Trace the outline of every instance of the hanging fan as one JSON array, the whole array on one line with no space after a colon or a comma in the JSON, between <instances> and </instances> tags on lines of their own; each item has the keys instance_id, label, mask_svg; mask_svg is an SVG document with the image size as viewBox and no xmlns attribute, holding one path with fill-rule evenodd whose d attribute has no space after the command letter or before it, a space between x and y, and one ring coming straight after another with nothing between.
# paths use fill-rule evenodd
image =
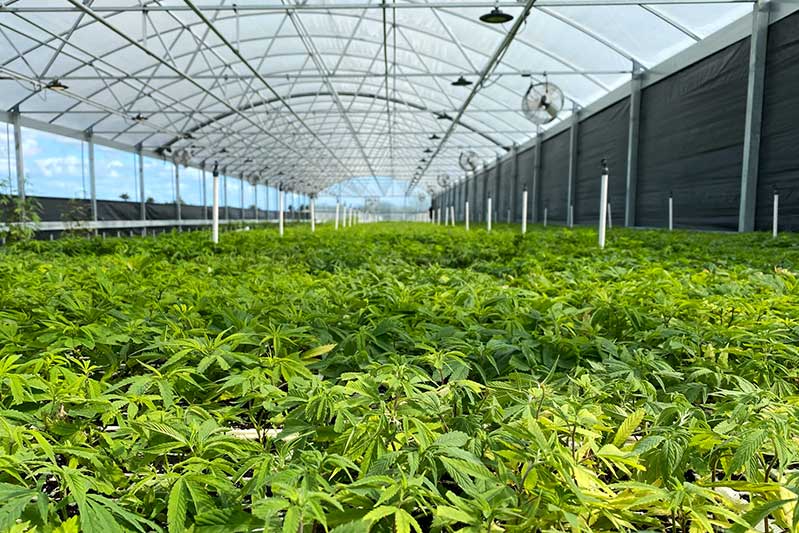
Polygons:
<instances>
[{"instance_id":1,"label":"hanging fan","mask_svg":"<svg viewBox=\"0 0 799 533\"><path fill-rule=\"evenodd\" d=\"M446 174L442 174L437 177L437 182L440 187L444 189L448 187L450 180L450 176Z\"/></svg>"},{"instance_id":2,"label":"hanging fan","mask_svg":"<svg viewBox=\"0 0 799 533\"><path fill-rule=\"evenodd\" d=\"M522 101L522 111L529 120L538 125L547 124L556 118L563 107L564 103L564 96L562 90L556 85L545 80L544 82L531 84Z\"/></svg>"},{"instance_id":3,"label":"hanging fan","mask_svg":"<svg viewBox=\"0 0 799 533\"><path fill-rule=\"evenodd\" d=\"M466 152L461 152L459 159L459 167L466 172L474 172L479 164L479 158L477 154L473 151Z\"/></svg>"}]
</instances>

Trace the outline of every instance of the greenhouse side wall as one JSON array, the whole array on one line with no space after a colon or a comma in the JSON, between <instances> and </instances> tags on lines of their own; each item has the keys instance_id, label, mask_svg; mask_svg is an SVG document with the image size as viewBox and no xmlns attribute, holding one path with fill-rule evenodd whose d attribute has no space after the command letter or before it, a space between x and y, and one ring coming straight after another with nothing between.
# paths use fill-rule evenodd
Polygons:
<instances>
[{"instance_id":1,"label":"greenhouse side wall","mask_svg":"<svg viewBox=\"0 0 799 533\"><path fill-rule=\"evenodd\" d=\"M544 208L548 210L548 223L566 224L567 220L567 195L569 166L570 132L567 130L543 142L542 147L542 156L539 211L539 217L543 219Z\"/></svg>"},{"instance_id":2,"label":"greenhouse side wall","mask_svg":"<svg viewBox=\"0 0 799 533\"><path fill-rule=\"evenodd\" d=\"M606 158L609 169L609 181L608 202L611 206L612 221L613 225L623 225L624 219L625 192L627 168L627 145L629 125L629 98L624 99L581 122L578 131L578 151L574 215L576 224L596 225L598 217L601 175L601 161Z\"/></svg>"},{"instance_id":3,"label":"greenhouse side wall","mask_svg":"<svg viewBox=\"0 0 799 533\"><path fill-rule=\"evenodd\" d=\"M766 66L764 102L756 217L756 229L767 230L771 228L773 211L773 194L775 187L779 195L779 217L781 230L799 231L799 151L796 146L799 135L799 14L794 14L772 25L769 34Z\"/></svg>"}]
</instances>

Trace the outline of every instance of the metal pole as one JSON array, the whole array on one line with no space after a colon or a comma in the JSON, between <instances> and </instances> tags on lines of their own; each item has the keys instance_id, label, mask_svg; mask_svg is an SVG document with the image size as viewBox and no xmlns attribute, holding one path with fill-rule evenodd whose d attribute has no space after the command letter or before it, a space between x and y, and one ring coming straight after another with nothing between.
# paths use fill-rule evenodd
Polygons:
<instances>
[{"instance_id":1,"label":"metal pole","mask_svg":"<svg viewBox=\"0 0 799 533\"><path fill-rule=\"evenodd\" d=\"M444 207L444 225L447 226L449 225L449 209L446 201L442 202L446 205L442 206ZM449 195L446 191L442 199L446 200L448 196Z\"/></svg>"},{"instance_id":2,"label":"metal pole","mask_svg":"<svg viewBox=\"0 0 799 533\"><path fill-rule=\"evenodd\" d=\"M752 34L751 38L745 121L745 129L738 232L753 231L755 226L756 203L759 169L759 158L764 95L766 52L768 36L769 12L769 1L759 0L754 6Z\"/></svg>"},{"instance_id":3,"label":"metal pole","mask_svg":"<svg viewBox=\"0 0 799 533\"><path fill-rule=\"evenodd\" d=\"M315 232L315 196L312 195L309 200L310 218L310 220L311 232Z\"/></svg>"},{"instance_id":4,"label":"metal pole","mask_svg":"<svg viewBox=\"0 0 799 533\"><path fill-rule=\"evenodd\" d=\"M778 222L779 200L779 195L777 190L775 188L773 195L773 210L772 233L773 237L777 238L778 232Z\"/></svg>"},{"instance_id":5,"label":"metal pole","mask_svg":"<svg viewBox=\"0 0 799 533\"><path fill-rule=\"evenodd\" d=\"M670 192L668 199L668 227L669 231L673 231L673 198L671 193Z\"/></svg>"},{"instance_id":6,"label":"metal pole","mask_svg":"<svg viewBox=\"0 0 799 533\"><path fill-rule=\"evenodd\" d=\"M630 110L628 132L627 161L626 189L625 194L625 212L624 223L627 228L635 225L636 219L637 186L638 176L638 162L641 96L642 80L643 74L638 70L638 65L634 63L634 71L632 75L630 89Z\"/></svg>"},{"instance_id":7,"label":"metal pole","mask_svg":"<svg viewBox=\"0 0 799 533\"><path fill-rule=\"evenodd\" d=\"M509 188L508 201L508 223L515 219L518 212L516 208L515 200L517 196L519 176L518 175L518 148L515 143L512 148L512 176L511 187Z\"/></svg>"},{"instance_id":8,"label":"metal pole","mask_svg":"<svg viewBox=\"0 0 799 533\"><path fill-rule=\"evenodd\" d=\"M612 229L613 225L612 224L612 218L611 205L609 201L607 204L607 225L608 229Z\"/></svg>"},{"instance_id":9,"label":"metal pole","mask_svg":"<svg viewBox=\"0 0 799 533\"><path fill-rule=\"evenodd\" d=\"M143 154L141 145L138 145L137 149L139 166L139 179L140 201L140 217L141 221L146 221L146 200L145 193L144 170ZM142 227L142 235L146 237L146 228Z\"/></svg>"},{"instance_id":10,"label":"metal pole","mask_svg":"<svg viewBox=\"0 0 799 533\"><path fill-rule=\"evenodd\" d=\"M240 219L244 221L245 215L244 194L244 190L245 182L243 174L240 177Z\"/></svg>"},{"instance_id":11,"label":"metal pole","mask_svg":"<svg viewBox=\"0 0 799 533\"><path fill-rule=\"evenodd\" d=\"M229 223L230 218L229 215L228 194L227 196L228 189L227 184L228 186L227 180L228 178L227 173L227 169L223 169L223 197L225 213L225 220Z\"/></svg>"},{"instance_id":12,"label":"metal pole","mask_svg":"<svg viewBox=\"0 0 799 533\"><path fill-rule=\"evenodd\" d=\"M206 172L205 163L204 161L201 167L202 191L203 215L203 219L206 220L208 219L207 198Z\"/></svg>"},{"instance_id":13,"label":"metal pole","mask_svg":"<svg viewBox=\"0 0 799 533\"><path fill-rule=\"evenodd\" d=\"M540 195L540 179L542 167L542 152L543 134L539 132L536 137L534 161L532 180L531 188L532 192L531 205L532 209L531 218L535 224L539 218L538 207Z\"/></svg>"},{"instance_id":14,"label":"metal pole","mask_svg":"<svg viewBox=\"0 0 799 533\"><path fill-rule=\"evenodd\" d=\"M17 179L17 194L20 202L23 220L25 216L24 205L26 199L25 182L24 159L20 121L19 110L12 111L12 119L14 134L14 143L16 163Z\"/></svg>"},{"instance_id":15,"label":"metal pole","mask_svg":"<svg viewBox=\"0 0 799 533\"><path fill-rule=\"evenodd\" d=\"M278 187L278 207L279 235L282 237L284 234L284 203L285 199L284 196L284 192L282 184Z\"/></svg>"},{"instance_id":16,"label":"metal pole","mask_svg":"<svg viewBox=\"0 0 799 533\"><path fill-rule=\"evenodd\" d=\"M212 243L219 243L219 205L220 201L219 186L219 178L218 165L215 163L212 174L213 178L212 191L213 198L212 211Z\"/></svg>"},{"instance_id":17,"label":"metal pole","mask_svg":"<svg viewBox=\"0 0 799 533\"><path fill-rule=\"evenodd\" d=\"M465 202L465 227L466 231L469 231L470 227L470 216L469 203L468 198Z\"/></svg>"},{"instance_id":18,"label":"metal pole","mask_svg":"<svg viewBox=\"0 0 799 533\"><path fill-rule=\"evenodd\" d=\"M90 185L91 212L92 220L97 223L98 219L97 196L96 191L96 178L95 155L93 136L90 130L86 137L88 158Z\"/></svg>"},{"instance_id":19,"label":"metal pole","mask_svg":"<svg viewBox=\"0 0 799 533\"><path fill-rule=\"evenodd\" d=\"M543 226L546 227L548 222L548 207L544 207L543 218Z\"/></svg>"},{"instance_id":20,"label":"metal pole","mask_svg":"<svg viewBox=\"0 0 799 533\"><path fill-rule=\"evenodd\" d=\"M602 162L602 171L600 189L600 200L599 223L599 247L604 250L606 239L607 213L607 207L609 172L605 159Z\"/></svg>"},{"instance_id":21,"label":"metal pole","mask_svg":"<svg viewBox=\"0 0 799 533\"><path fill-rule=\"evenodd\" d=\"M453 228L455 225L455 210L454 205L450 205L450 224Z\"/></svg>"},{"instance_id":22,"label":"metal pole","mask_svg":"<svg viewBox=\"0 0 799 533\"><path fill-rule=\"evenodd\" d=\"M526 234L527 228L527 213L528 209L527 205L528 197L528 192L526 187L524 187L522 195L522 211L521 230L522 234Z\"/></svg>"},{"instance_id":23,"label":"metal pole","mask_svg":"<svg viewBox=\"0 0 799 533\"><path fill-rule=\"evenodd\" d=\"M487 199L487 231L490 232L492 227L492 197L489 195Z\"/></svg>"},{"instance_id":24,"label":"metal pole","mask_svg":"<svg viewBox=\"0 0 799 533\"><path fill-rule=\"evenodd\" d=\"M568 175L567 198L567 222L570 229L574 224L574 214L573 209L575 198L578 146L579 110L575 107L572 112L570 131L570 149Z\"/></svg>"},{"instance_id":25,"label":"metal pole","mask_svg":"<svg viewBox=\"0 0 799 533\"><path fill-rule=\"evenodd\" d=\"M181 200L180 195L180 181L179 164L174 162L175 174L175 184L176 198L175 196L176 214L179 225L182 220Z\"/></svg>"},{"instance_id":26,"label":"metal pole","mask_svg":"<svg viewBox=\"0 0 799 533\"><path fill-rule=\"evenodd\" d=\"M337 230L339 229L339 224L340 206L340 202L338 201L336 202L335 211L335 225L334 229Z\"/></svg>"},{"instance_id":27,"label":"metal pole","mask_svg":"<svg viewBox=\"0 0 799 533\"><path fill-rule=\"evenodd\" d=\"M253 182L252 187L253 185L254 203L254 219L257 223L259 218L258 207L258 187L256 182Z\"/></svg>"}]
</instances>

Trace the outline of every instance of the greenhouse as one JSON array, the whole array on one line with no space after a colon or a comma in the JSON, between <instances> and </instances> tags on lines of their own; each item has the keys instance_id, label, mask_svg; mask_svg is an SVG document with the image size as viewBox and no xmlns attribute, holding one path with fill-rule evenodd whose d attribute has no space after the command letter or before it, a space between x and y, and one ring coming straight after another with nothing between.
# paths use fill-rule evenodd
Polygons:
<instances>
[{"instance_id":1,"label":"greenhouse","mask_svg":"<svg viewBox=\"0 0 799 533\"><path fill-rule=\"evenodd\" d=\"M799 233L799 1L783 0L0 0L0 314L0 533L231 532L332 533L799 532Z\"/></svg>"}]
</instances>

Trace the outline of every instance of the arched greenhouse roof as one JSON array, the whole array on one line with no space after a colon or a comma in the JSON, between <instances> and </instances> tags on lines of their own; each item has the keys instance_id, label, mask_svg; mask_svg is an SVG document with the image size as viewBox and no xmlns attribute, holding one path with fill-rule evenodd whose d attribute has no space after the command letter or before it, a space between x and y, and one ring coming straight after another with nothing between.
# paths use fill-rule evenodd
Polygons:
<instances>
[{"instance_id":1,"label":"arched greenhouse roof","mask_svg":"<svg viewBox=\"0 0 799 533\"><path fill-rule=\"evenodd\" d=\"M752 11L752 2L680 0L557 0L485 2L477 0L292 2L273 0L5 0L0 8L0 106L64 130L90 133L97 138L201 166L218 162L226 171L256 181L278 181L302 192L314 192L356 176L389 176L424 185L440 174L462 175L457 159L463 150L473 150L486 161L535 136L537 128L521 113L520 102L531 82L546 78L561 87L566 97L565 109L551 126L567 118L574 107L584 107L626 83L636 69L649 69ZM506 24L486 24L478 18L496 6L516 18ZM473 83L467 87L451 85L461 75ZM503 50L503 41L517 29L512 42Z\"/></svg>"}]
</instances>

